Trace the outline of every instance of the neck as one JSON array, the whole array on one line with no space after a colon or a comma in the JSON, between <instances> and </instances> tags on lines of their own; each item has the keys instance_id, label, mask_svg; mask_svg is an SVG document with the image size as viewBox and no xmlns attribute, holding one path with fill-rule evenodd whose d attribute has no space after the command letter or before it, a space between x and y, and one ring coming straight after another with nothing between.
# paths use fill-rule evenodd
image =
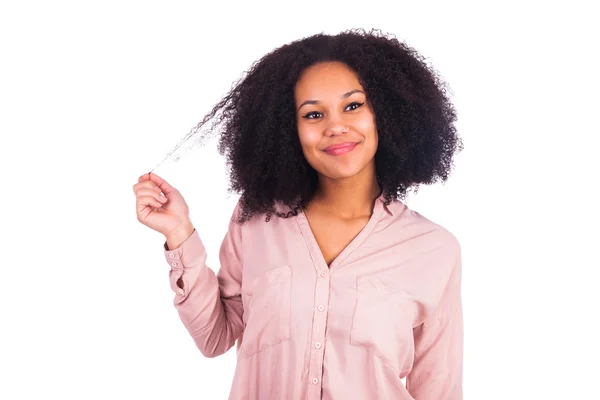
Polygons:
<instances>
[{"instance_id":1,"label":"neck","mask_svg":"<svg viewBox=\"0 0 600 400\"><path fill-rule=\"evenodd\" d=\"M311 202L344 219L350 219L360 217L369 216L372 214L375 201L379 197L381 190L376 178L374 164L372 163L362 171L356 175L350 178L340 179L331 179L323 176L319 176L319 185Z\"/></svg>"}]
</instances>

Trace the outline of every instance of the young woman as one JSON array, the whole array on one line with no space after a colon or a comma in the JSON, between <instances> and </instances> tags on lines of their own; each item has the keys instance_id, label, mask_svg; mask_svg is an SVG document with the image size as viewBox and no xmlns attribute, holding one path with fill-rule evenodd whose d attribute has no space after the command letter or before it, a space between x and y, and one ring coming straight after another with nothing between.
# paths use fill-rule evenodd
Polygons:
<instances>
[{"instance_id":1,"label":"young woman","mask_svg":"<svg viewBox=\"0 0 600 400\"><path fill-rule=\"evenodd\" d=\"M320 34L287 44L264 56L204 119L203 124L218 114L218 122L224 122L218 147L230 166L231 189L241 194L220 250L221 267L216 275L206 264L206 250L189 217L188 207L180 192L155 174L143 174L134 186L138 221L163 234L175 307L202 354L211 358L227 352L237 342L237 364L230 399L381 399L462 400L463 316L461 302L461 248L454 234L407 207L402 200L410 188L448 179L454 154L463 147L454 127L455 111L444 90L444 84L413 48L381 33L352 30L332 36Z\"/></svg>"}]
</instances>

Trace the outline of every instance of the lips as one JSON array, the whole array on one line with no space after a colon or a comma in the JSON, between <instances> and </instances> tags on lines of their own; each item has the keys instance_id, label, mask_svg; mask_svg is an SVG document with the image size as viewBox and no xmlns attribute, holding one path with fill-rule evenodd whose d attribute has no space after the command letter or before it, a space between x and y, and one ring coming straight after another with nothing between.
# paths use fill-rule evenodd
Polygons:
<instances>
[{"instance_id":1,"label":"lips","mask_svg":"<svg viewBox=\"0 0 600 400\"><path fill-rule=\"evenodd\" d=\"M335 144L328 147L324 150L327 153L333 155L338 155L347 153L354 149L354 148L357 144L358 143L350 142L345 142L343 143Z\"/></svg>"}]
</instances>

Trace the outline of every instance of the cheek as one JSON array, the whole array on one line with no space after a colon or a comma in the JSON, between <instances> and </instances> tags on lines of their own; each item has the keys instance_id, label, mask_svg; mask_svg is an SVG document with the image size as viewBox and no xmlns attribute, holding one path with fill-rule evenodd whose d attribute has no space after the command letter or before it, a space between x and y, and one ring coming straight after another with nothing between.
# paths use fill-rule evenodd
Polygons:
<instances>
[{"instance_id":1,"label":"cheek","mask_svg":"<svg viewBox=\"0 0 600 400\"><path fill-rule=\"evenodd\" d=\"M360 128L359 128L364 136L368 143L368 148L370 154L376 151L378 146L378 134L376 125L373 117L369 116L370 117L364 119L360 121Z\"/></svg>"},{"instance_id":2,"label":"cheek","mask_svg":"<svg viewBox=\"0 0 600 400\"><path fill-rule=\"evenodd\" d=\"M359 130L366 136L372 137L377 135L376 131L376 127L375 120L373 115L369 113L370 114L365 114L363 118L360 118L356 123Z\"/></svg>"},{"instance_id":3,"label":"cheek","mask_svg":"<svg viewBox=\"0 0 600 400\"><path fill-rule=\"evenodd\" d=\"M301 127L303 128L299 128L298 132L300 143L303 149L309 151L317 147L319 143L320 139L320 135L315 130L305 127Z\"/></svg>"}]
</instances>

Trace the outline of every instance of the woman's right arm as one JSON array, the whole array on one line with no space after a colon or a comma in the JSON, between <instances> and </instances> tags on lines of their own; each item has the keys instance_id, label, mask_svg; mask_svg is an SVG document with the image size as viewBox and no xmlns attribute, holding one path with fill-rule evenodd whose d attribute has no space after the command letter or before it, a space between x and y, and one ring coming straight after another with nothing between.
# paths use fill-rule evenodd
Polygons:
<instances>
[{"instance_id":1,"label":"woman's right arm","mask_svg":"<svg viewBox=\"0 0 600 400\"><path fill-rule=\"evenodd\" d=\"M216 275L206 264L206 250L196 229L176 248L170 249L168 244L180 241L169 235L164 245L164 254L170 266L169 275L171 288L175 292L174 303L181 320L203 355L207 357L215 357L225 353L232 347L243 331L243 309L241 297L242 272L241 253L241 226L234 222L233 215L220 249L220 269ZM239 209L236 205L234 217Z\"/></svg>"},{"instance_id":2,"label":"woman's right arm","mask_svg":"<svg viewBox=\"0 0 600 400\"><path fill-rule=\"evenodd\" d=\"M217 275L206 265L206 250L197 232L189 219L189 208L181 193L162 178L153 173L146 173L138 178L138 182L133 187L136 198L136 218L143 224L154 230L163 234L167 239L164 245L165 256L171 268L169 272L171 287L175 293L174 304L178 311L182 321L202 353L208 357L214 357L224 353L231 348L244 329L241 296L242 269L241 252L241 226L234 222L239 209L239 201L236 206L220 251L221 267Z\"/></svg>"}]
</instances>

